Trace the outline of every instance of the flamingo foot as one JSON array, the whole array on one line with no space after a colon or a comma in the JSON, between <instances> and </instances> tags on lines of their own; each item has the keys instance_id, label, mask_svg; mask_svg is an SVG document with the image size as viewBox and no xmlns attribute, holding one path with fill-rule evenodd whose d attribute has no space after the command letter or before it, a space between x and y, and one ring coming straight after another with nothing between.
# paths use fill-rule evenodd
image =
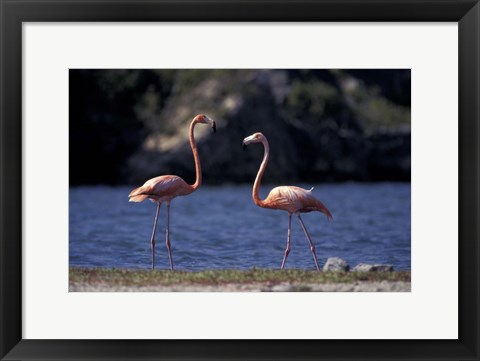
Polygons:
<instances>
[{"instance_id":1,"label":"flamingo foot","mask_svg":"<svg viewBox=\"0 0 480 361\"><path fill-rule=\"evenodd\" d=\"M151 255L152 267L152 271L153 271L155 266L154 255L155 242L153 241L151 244Z\"/></svg>"},{"instance_id":2,"label":"flamingo foot","mask_svg":"<svg viewBox=\"0 0 480 361\"><path fill-rule=\"evenodd\" d=\"M173 261L171 249L171 243L169 239L167 239L166 244L168 250L170 263L170 270L173 271Z\"/></svg>"}]
</instances>

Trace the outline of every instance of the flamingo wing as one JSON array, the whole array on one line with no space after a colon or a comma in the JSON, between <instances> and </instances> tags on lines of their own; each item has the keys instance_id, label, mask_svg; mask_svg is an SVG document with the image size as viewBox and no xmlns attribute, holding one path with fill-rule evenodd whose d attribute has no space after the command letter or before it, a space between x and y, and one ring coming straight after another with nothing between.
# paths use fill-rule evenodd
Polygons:
<instances>
[{"instance_id":1,"label":"flamingo wing","mask_svg":"<svg viewBox=\"0 0 480 361\"><path fill-rule=\"evenodd\" d=\"M293 186L282 186L272 189L265 201L268 208L279 209L285 210L291 213L298 212L304 213L314 211L319 211L325 214L329 220L333 218L330 212L323 203L314 197L312 193L313 188L309 190Z\"/></svg>"},{"instance_id":2,"label":"flamingo wing","mask_svg":"<svg viewBox=\"0 0 480 361\"><path fill-rule=\"evenodd\" d=\"M167 201L179 196L189 194L189 186L182 178L172 175L166 175L153 178L145 182L144 185L135 189L130 192L129 197L129 202L141 202L148 198L154 201Z\"/></svg>"},{"instance_id":3,"label":"flamingo wing","mask_svg":"<svg viewBox=\"0 0 480 361\"><path fill-rule=\"evenodd\" d=\"M265 200L266 205L270 208L286 210L290 212L294 212L300 208L301 208L301 203L300 198L302 195L295 191L293 187L285 186L280 186L272 189L269 194Z\"/></svg>"}]
</instances>

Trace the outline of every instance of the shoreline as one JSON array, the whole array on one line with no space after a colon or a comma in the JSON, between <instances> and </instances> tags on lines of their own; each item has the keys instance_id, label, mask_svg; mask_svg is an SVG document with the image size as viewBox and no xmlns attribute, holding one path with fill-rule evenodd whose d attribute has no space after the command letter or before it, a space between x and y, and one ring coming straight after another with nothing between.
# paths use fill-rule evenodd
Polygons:
<instances>
[{"instance_id":1,"label":"shoreline","mask_svg":"<svg viewBox=\"0 0 480 361\"><path fill-rule=\"evenodd\" d=\"M324 272L309 271L292 269L291 270L253 269L243 271L235 270L210 270L190 272L185 271L116 269L108 268L91 268L69 267L69 292L411 292L411 271L373 272L336 272L332 271Z\"/></svg>"}]
</instances>

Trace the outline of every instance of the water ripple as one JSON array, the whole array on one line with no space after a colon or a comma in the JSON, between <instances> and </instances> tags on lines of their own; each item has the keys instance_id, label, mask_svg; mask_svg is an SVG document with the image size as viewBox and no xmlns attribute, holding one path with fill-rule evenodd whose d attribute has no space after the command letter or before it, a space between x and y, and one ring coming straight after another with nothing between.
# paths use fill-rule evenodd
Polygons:
<instances>
[{"instance_id":1,"label":"water ripple","mask_svg":"<svg viewBox=\"0 0 480 361\"><path fill-rule=\"evenodd\" d=\"M204 186L187 197L179 197L171 203L171 239L174 262L177 269L196 270L221 268L246 269L253 267L279 268L286 244L287 216L286 212L261 209L252 203L250 186L231 186L213 187ZM320 213L307 213L303 218L315 244L320 264L324 263L328 257L338 256L345 259L353 266L359 262L382 263L392 263L396 269L410 269L411 256L410 193L410 184L389 183L371 184L346 183L342 184L322 184L315 186L315 194L327 205L334 215L334 221L330 222ZM150 239L156 206L150 202L128 204L129 187L76 187L70 189L69 240L70 264L78 266L145 268L150 268ZM314 265L308 243L295 216L292 220L292 235L291 252L287 262L287 268L313 269ZM157 229L156 242L156 263L159 268L168 268L169 263L165 240L165 207L161 208ZM261 195L265 196L271 187L261 187Z\"/></svg>"}]
</instances>

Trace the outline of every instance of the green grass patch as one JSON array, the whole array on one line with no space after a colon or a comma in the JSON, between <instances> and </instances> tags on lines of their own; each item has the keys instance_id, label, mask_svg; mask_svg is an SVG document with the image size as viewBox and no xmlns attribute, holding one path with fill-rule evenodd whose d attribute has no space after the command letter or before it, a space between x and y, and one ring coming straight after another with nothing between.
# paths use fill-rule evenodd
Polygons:
<instances>
[{"instance_id":1,"label":"green grass patch","mask_svg":"<svg viewBox=\"0 0 480 361\"><path fill-rule=\"evenodd\" d=\"M281 283L302 284L351 283L363 281L369 282L390 281L401 281L410 282L410 272L406 271L394 272L319 272L307 270L298 270L294 269L288 270L259 269L255 268L246 271L236 270L209 270L196 272L180 271L157 270L153 271L149 270L116 269L98 268L83 268L71 267L69 271L69 285L82 284L94 285L99 284L107 284L113 286L149 286L162 285L167 286L179 284L194 285L252 284L257 283L277 284Z\"/></svg>"}]
</instances>

